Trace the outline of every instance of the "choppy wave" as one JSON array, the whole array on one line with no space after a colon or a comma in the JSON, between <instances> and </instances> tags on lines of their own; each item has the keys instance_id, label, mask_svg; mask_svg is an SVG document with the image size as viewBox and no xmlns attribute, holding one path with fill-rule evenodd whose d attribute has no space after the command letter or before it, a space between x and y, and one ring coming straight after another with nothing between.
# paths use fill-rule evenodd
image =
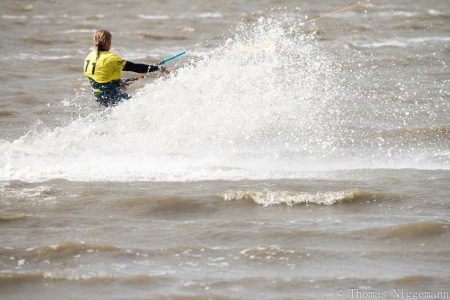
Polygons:
<instances>
[{"instance_id":1,"label":"choppy wave","mask_svg":"<svg viewBox=\"0 0 450 300\"><path fill-rule=\"evenodd\" d=\"M416 247L420 247L420 243L432 240L440 241L447 240L450 235L450 224L446 223L432 222L414 222L416 223L411 223L389 226L385 228L371 228L358 231L357 235L365 235L373 237L377 239L389 241L399 240L404 241L410 241L415 243Z\"/></svg>"},{"instance_id":2,"label":"choppy wave","mask_svg":"<svg viewBox=\"0 0 450 300\"><path fill-rule=\"evenodd\" d=\"M50 200L54 199L53 190L50 186L44 186L30 187L24 188L20 187L20 184L16 186L13 184L8 186L8 188L2 187L0 190L5 199L29 199L40 198L46 200Z\"/></svg>"},{"instance_id":3,"label":"choppy wave","mask_svg":"<svg viewBox=\"0 0 450 300\"><path fill-rule=\"evenodd\" d=\"M392 47L397 48L413 47L420 43L442 43L444 46L450 39L450 38L431 37L426 36L422 37L408 38L391 39L387 39L378 41L366 42L356 42L352 44L356 46L364 48L371 48Z\"/></svg>"},{"instance_id":4,"label":"choppy wave","mask_svg":"<svg viewBox=\"0 0 450 300\"><path fill-rule=\"evenodd\" d=\"M69 275L57 274L50 272L37 272L35 273L0 273L0 283L15 282L33 281L46 279L59 280L106 280L115 279L115 277L111 275L107 274L93 274L73 275Z\"/></svg>"},{"instance_id":5,"label":"choppy wave","mask_svg":"<svg viewBox=\"0 0 450 300\"><path fill-rule=\"evenodd\" d=\"M10 249L8 248L0 249L0 253L4 255L8 254L12 254L20 257L20 259L28 260L29 259L38 257L42 259L59 259L67 257L73 258L73 256L78 254L82 252L85 253L106 252L115 251L120 251L120 249L112 245L106 244L89 244L84 242L64 241L63 241L49 245L37 247L31 247L24 249Z\"/></svg>"},{"instance_id":6,"label":"choppy wave","mask_svg":"<svg viewBox=\"0 0 450 300\"><path fill-rule=\"evenodd\" d=\"M304 204L313 203L321 205L331 205L342 202L349 202L360 197L365 194L365 193L355 189L344 191L311 194L305 193L300 194L283 191L258 191L254 190L242 191L233 191L224 193L219 195L226 201L251 199L257 203L266 206L284 204L291 206L298 204Z\"/></svg>"},{"instance_id":7,"label":"choppy wave","mask_svg":"<svg viewBox=\"0 0 450 300\"><path fill-rule=\"evenodd\" d=\"M382 230L383 234L382 238L389 239L402 238L416 240L423 238L427 238L435 236L448 236L450 233L450 224L433 222L416 222L418 223L413 223L393 226L385 230Z\"/></svg>"},{"instance_id":8,"label":"choppy wave","mask_svg":"<svg viewBox=\"0 0 450 300\"><path fill-rule=\"evenodd\" d=\"M20 214L19 214L0 214L0 223L2 222L6 222L19 220L24 219L28 216Z\"/></svg>"},{"instance_id":9,"label":"choppy wave","mask_svg":"<svg viewBox=\"0 0 450 300\"><path fill-rule=\"evenodd\" d=\"M159 40L164 40L168 39L173 40L183 40L187 38L183 36L170 36L153 33L151 32L138 31L133 34L135 34L147 38Z\"/></svg>"}]
</instances>

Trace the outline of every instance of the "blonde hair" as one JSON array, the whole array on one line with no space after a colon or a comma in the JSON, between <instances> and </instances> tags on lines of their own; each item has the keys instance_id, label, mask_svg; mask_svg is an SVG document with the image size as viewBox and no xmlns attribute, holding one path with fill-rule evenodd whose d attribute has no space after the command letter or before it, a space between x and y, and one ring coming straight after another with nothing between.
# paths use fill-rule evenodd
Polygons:
<instances>
[{"instance_id":1,"label":"blonde hair","mask_svg":"<svg viewBox=\"0 0 450 300\"><path fill-rule=\"evenodd\" d=\"M96 51L96 59L97 61L100 55L100 51L104 51L104 47L107 41L110 41L112 37L111 33L107 30L103 29L100 29L95 33L93 38L94 42L94 46Z\"/></svg>"}]
</instances>

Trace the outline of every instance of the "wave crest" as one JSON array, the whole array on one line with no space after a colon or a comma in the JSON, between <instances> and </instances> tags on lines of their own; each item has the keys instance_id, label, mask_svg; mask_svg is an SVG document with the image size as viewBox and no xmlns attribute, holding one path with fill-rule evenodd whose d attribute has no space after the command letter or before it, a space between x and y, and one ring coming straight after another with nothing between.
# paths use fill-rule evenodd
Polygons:
<instances>
[{"instance_id":1,"label":"wave crest","mask_svg":"<svg viewBox=\"0 0 450 300\"><path fill-rule=\"evenodd\" d=\"M353 200L361 195L360 191L356 189L352 189L344 191L310 194L306 193L295 193L284 191L259 191L255 190L239 191L233 191L219 194L225 201L250 199L259 204L266 206L285 204L291 206L298 204L303 204L314 203L320 205L334 205L332 204Z\"/></svg>"}]
</instances>

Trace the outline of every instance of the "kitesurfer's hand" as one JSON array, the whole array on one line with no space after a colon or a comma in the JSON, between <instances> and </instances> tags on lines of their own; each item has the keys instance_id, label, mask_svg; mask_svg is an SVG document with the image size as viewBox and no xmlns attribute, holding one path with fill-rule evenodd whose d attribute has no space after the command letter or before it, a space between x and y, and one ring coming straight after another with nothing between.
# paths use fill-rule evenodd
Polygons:
<instances>
[{"instance_id":1,"label":"kitesurfer's hand","mask_svg":"<svg viewBox=\"0 0 450 300\"><path fill-rule=\"evenodd\" d=\"M128 84L124 82L121 82L121 90L123 91L127 91L127 88Z\"/></svg>"},{"instance_id":2,"label":"kitesurfer's hand","mask_svg":"<svg viewBox=\"0 0 450 300\"><path fill-rule=\"evenodd\" d=\"M163 66L159 66L159 71L164 74L168 74L171 72Z\"/></svg>"}]
</instances>

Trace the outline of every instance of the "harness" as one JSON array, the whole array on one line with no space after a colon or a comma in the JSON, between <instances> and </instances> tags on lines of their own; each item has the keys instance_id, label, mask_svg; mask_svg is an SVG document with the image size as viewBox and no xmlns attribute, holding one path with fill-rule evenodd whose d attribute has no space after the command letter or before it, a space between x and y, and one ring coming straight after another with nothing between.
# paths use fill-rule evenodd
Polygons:
<instances>
[{"instance_id":1,"label":"harness","mask_svg":"<svg viewBox=\"0 0 450 300\"><path fill-rule=\"evenodd\" d=\"M131 96L125 92L121 91L121 79L111 81L106 83L99 83L90 77L88 77L91 86L95 97L97 102L101 105L107 107L116 105L123 100L127 100L131 98Z\"/></svg>"}]
</instances>

